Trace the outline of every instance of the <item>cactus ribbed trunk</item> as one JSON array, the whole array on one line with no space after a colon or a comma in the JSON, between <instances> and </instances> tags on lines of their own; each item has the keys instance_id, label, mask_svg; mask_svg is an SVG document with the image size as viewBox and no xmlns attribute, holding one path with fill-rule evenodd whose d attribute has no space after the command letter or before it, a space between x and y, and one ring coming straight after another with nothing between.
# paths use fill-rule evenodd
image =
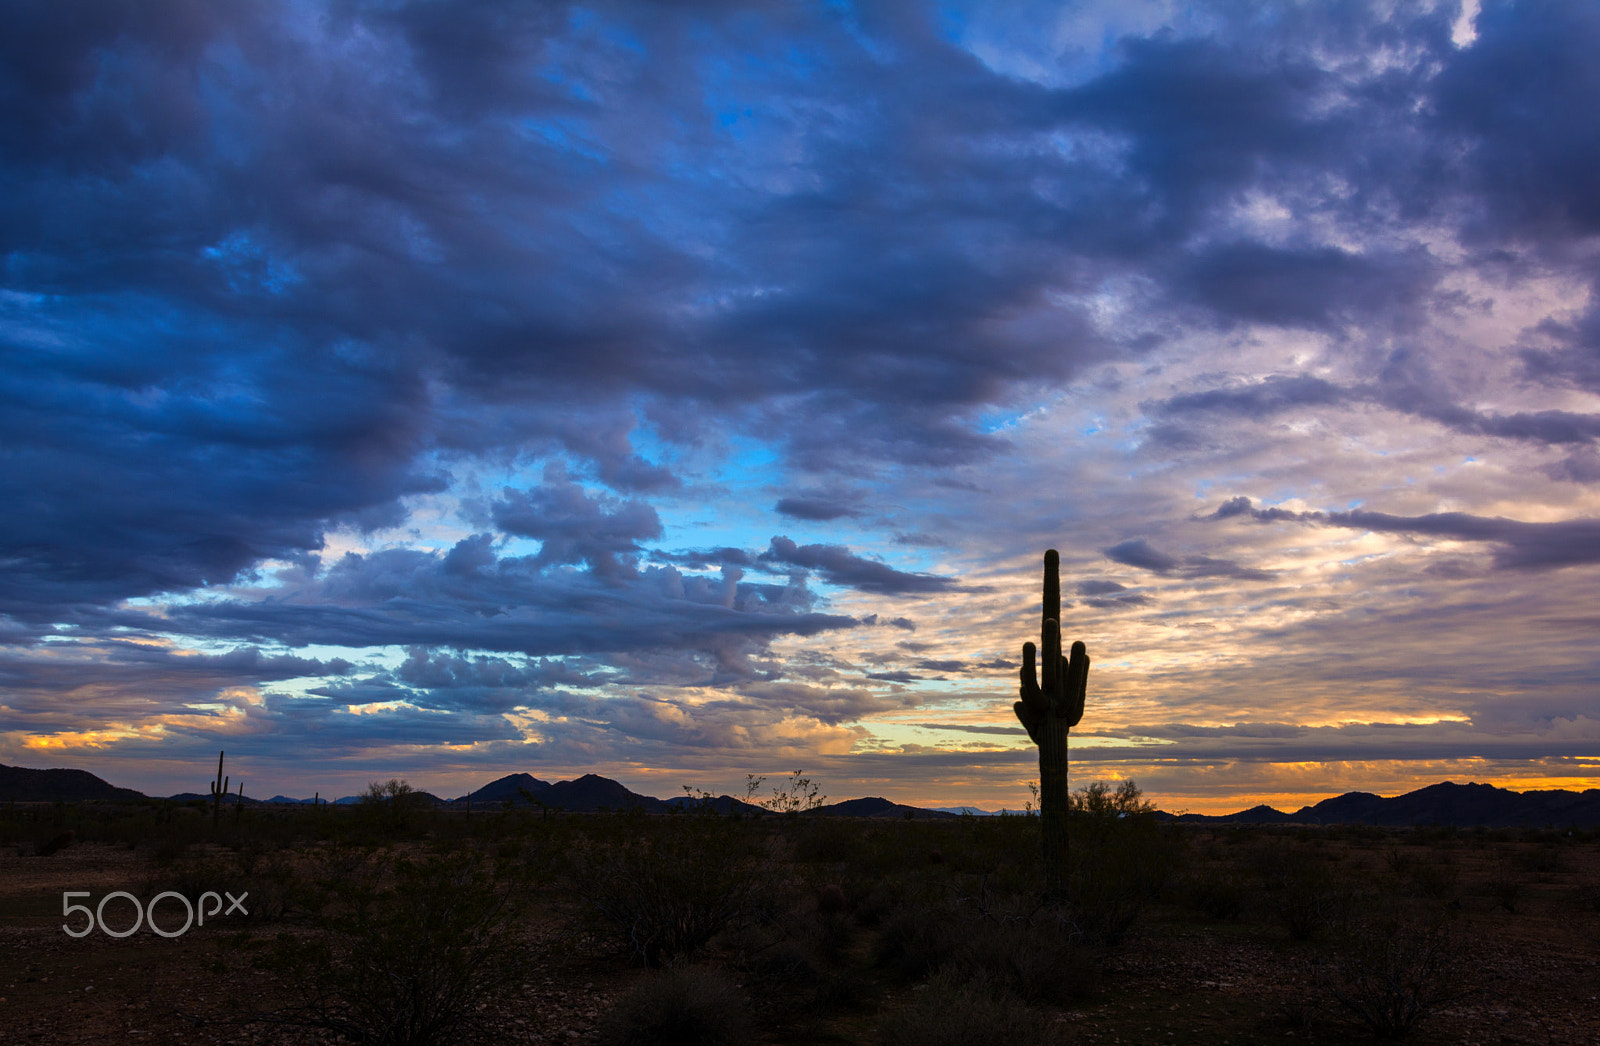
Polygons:
<instances>
[{"instance_id":1,"label":"cactus ribbed trunk","mask_svg":"<svg viewBox=\"0 0 1600 1046\"><path fill-rule=\"evenodd\" d=\"M1052 714L1047 720L1039 748L1042 843L1047 889L1053 893L1065 892L1069 862L1069 840L1068 817L1070 788L1069 782L1068 728L1065 720Z\"/></svg>"},{"instance_id":2,"label":"cactus ribbed trunk","mask_svg":"<svg viewBox=\"0 0 1600 1046\"><path fill-rule=\"evenodd\" d=\"M1070 659L1061 655L1059 557L1054 549L1045 552L1041 628L1042 674L1035 669L1036 648L1032 642L1024 644L1020 696L1013 709L1040 751L1040 790L1043 857L1047 889L1055 895L1066 892L1069 851L1068 816L1070 795L1068 731L1082 719L1089 659L1083 642L1073 642Z\"/></svg>"}]
</instances>

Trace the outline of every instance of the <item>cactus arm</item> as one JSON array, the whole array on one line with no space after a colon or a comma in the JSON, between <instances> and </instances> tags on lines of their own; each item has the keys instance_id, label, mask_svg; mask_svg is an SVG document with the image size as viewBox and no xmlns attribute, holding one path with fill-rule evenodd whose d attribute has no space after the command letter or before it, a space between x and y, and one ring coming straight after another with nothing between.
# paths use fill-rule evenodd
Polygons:
<instances>
[{"instance_id":1,"label":"cactus arm","mask_svg":"<svg viewBox=\"0 0 1600 1046\"><path fill-rule=\"evenodd\" d=\"M1036 746L1040 743L1040 736L1038 732L1038 719L1029 710L1026 704L1022 701L1016 701L1013 706L1015 714L1026 730L1030 738Z\"/></svg>"},{"instance_id":2,"label":"cactus arm","mask_svg":"<svg viewBox=\"0 0 1600 1046\"><path fill-rule=\"evenodd\" d=\"M1020 694L1029 712L1036 718L1046 715L1049 710L1049 701L1038 684L1035 663L1035 647L1033 643L1024 643Z\"/></svg>"},{"instance_id":3,"label":"cactus arm","mask_svg":"<svg viewBox=\"0 0 1600 1046\"><path fill-rule=\"evenodd\" d=\"M1049 711L1049 702L1038 684L1035 660L1037 651L1033 643L1026 642L1023 648L1023 664L1020 674L1020 695L1022 699L1014 704L1013 708L1018 719L1026 729L1031 740L1037 745L1040 737L1039 729Z\"/></svg>"},{"instance_id":4,"label":"cactus arm","mask_svg":"<svg viewBox=\"0 0 1600 1046\"><path fill-rule=\"evenodd\" d=\"M1065 693L1067 705L1065 715L1069 728L1077 726L1083 715L1086 696L1086 683L1090 660L1083 641L1076 641L1072 644L1070 661L1064 664L1063 676L1066 680Z\"/></svg>"}]
</instances>

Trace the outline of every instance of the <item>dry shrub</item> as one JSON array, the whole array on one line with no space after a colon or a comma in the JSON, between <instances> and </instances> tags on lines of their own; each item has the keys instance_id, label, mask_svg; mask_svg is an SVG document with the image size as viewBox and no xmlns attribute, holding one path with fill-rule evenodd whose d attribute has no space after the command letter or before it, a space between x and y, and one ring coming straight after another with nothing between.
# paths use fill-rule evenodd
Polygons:
<instances>
[{"instance_id":1,"label":"dry shrub","mask_svg":"<svg viewBox=\"0 0 1600 1046\"><path fill-rule=\"evenodd\" d=\"M434 1046L461 1041L485 1041L482 1006L516 976L518 954L511 933L526 883L497 880L492 864L471 851L417 861L367 859L353 868L341 863L338 878L322 878L320 896L312 902L321 932L309 938L280 934L270 955L260 961L278 974L298 1000L291 1008L255 1015L257 1020L325 1029L356 1042L403 1046Z\"/></svg>"},{"instance_id":2,"label":"dry shrub","mask_svg":"<svg viewBox=\"0 0 1600 1046\"><path fill-rule=\"evenodd\" d=\"M603 1046L740 1046L750 1040L749 1001L722 972L708 967L680 966L649 975L616 1001L601 1023L598 1035Z\"/></svg>"},{"instance_id":3,"label":"dry shrub","mask_svg":"<svg viewBox=\"0 0 1600 1046\"><path fill-rule=\"evenodd\" d=\"M1085 1000L1098 994L1102 981L1097 951L1082 943L1073 927L1049 911L1032 918L974 922L966 925L954 966L973 977L984 973L1026 1002L1036 1004Z\"/></svg>"},{"instance_id":4,"label":"dry shrub","mask_svg":"<svg viewBox=\"0 0 1600 1046\"><path fill-rule=\"evenodd\" d=\"M1278 842L1267 845L1257 852L1255 862L1270 909L1293 941L1308 941L1320 938L1340 923L1353 902L1348 890L1333 873L1328 861L1321 853L1293 843ZM1397 865L1392 855L1398 851L1391 851L1391 869Z\"/></svg>"},{"instance_id":5,"label":"dry shrub","mask_svg":"<svg viewBox=\"0 0 1600 1046\"><path fill-rule=\"evenodd\" d=\"M1238 878L1224 871L1215 868L1193 872L1188 879L1186 892L1188 904L1212 919L1237 919L1243 910L1246 896L1245 888Z\"/></svg>"},{"instance_id":6,"label":"dry shrub","mask_svg":"<svg viewBox=\"0 0 1600 1046\"><path fill-rule=\"evenodd\" d=\"M907 906L897 909L884 922L875 949L875 960L909 979L922 979L956 959L962 948L965 928L949 909Z\"/></svg>"},{"instance_id":7,"label":"dry shrub","mask_svg":"<svg viewBox=\"0 0 1600 1046\"><path fill-rule=\"evenodd\" d=\"M910 1001L885 1013L879 1021L879 1041L885 1046L1047 1046L1064 1041L1060 1026L1048 1016L1034 1010L985 975L967 979L952 971L945 971L914 991Z\"/></svg>"},{"instance_id":8,"label":"dry shrub","mask_svg":"<svg viewBox=\"0 0 1600 1046\"><path fill-rule=\"evenodd\" d=\"M1322 967L1317 981L1327 994L1379 1038L1394 1039L1405 1037L1430 1014L1457 994L1453 942L1442 920L1403 915L1392 909L1357 914L1336 946L1332 960Z\"/></svg>"},{"instance_id":9,"label":"dry shrub","mask_svg":"<svg viewBox=\"0 0 1600 1046\"><path fill-rule=\"evenodd\" d=\"M50 856L72 845L76 838L76 832L72 829L66 829L40 838L35 844L35 855L42 857Z\"/></svg>"},{"instance_id":10,"label":"dry shrub","mask_svg":"<svg viewBox=\"0 0 1600 1046\"><path fill-rule=\"evenodd\" d=\"M653 834L635 836L582 855L578 860L579 888L588 907L612 928L636 960L652 968L690 957L714 937L752 912L762 871L739 837L715 823L678 820L661 825Z\"/></svg>"}]
</instances>

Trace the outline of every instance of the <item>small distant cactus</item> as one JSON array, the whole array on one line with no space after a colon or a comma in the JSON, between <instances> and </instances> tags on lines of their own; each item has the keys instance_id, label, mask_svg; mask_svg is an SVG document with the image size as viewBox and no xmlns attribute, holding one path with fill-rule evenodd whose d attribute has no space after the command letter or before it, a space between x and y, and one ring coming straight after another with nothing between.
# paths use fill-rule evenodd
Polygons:
<instances>
[{"instance_id":1,"label":"small distant cactus","mask_svg":"<svg viewBox=\"0 0 1600 1046\"><path fill-rule=\"evenodd\" d=\"M1040 793L1043 852L1047 889L1054 893L1064 892L1067 876L1069 844L1068 836L1069 784L1068 733L1080 722L1084 709L1089 658L1083 642L1073 642L1069 658L1061 654L1059 556L1054 548L1045 552L1042 610L1042 684L1035 665L1036 649L1032 642L1024 643L1020 696L1013 710L1040 751Z\"/></svg>"},{"instance_id":2,"label":"small distant cactus","mask_svg":"<svg viewBox=\"0 0 1600 1046\"><path fill-rule=\"evenodd\" d=\"M219 761L216 781L211 784L210 788L213 799L213 824L214 828L218 825L220 814L220 806L223 795L227 794L229 779L223 776L223 763L225 752L219 750Z\"/></svg>"}]
</instances>

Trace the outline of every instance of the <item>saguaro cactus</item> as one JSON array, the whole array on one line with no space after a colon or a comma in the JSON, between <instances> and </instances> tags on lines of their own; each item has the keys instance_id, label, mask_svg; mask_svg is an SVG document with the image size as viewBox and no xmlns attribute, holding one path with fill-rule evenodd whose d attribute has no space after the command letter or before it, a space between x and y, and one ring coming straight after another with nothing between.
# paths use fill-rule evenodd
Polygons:
<instances>
[{"instance_id":1,"label":"saguaro cactus","mask_svg":"<svg viewBox=\"0 0 1600 1046\"><path fill-rule=\"evenodd\" d=\"M1013 709L1039 750L1042 839L1047 888L1055 894L1065 891L1069 846L1068 832L1069 782L1068 736L1070 728L1077 725L1083 716L1089 659L1083 642L1073 642L1069 658L1061 653L1059 554L1054 548L1045 552L1042 612L1042 683L1035 664L1036 650L1034 643L1024 643L1020 696Z\"/></svg>"},{"instance_id":2,"label":"saguaro cactus","mask_svg":"<svg viewBox=\"0 0 1600 1046\"><path fill-rule=\"evenodd\" d=\"M219 751L219 761L216 781L210 785L213 798L213 821L214 829L217 825L220 817L220 806L223 795L227 793L228 779L223 776L223 767L224 751Z\"/></svg>"}]
</instances>

